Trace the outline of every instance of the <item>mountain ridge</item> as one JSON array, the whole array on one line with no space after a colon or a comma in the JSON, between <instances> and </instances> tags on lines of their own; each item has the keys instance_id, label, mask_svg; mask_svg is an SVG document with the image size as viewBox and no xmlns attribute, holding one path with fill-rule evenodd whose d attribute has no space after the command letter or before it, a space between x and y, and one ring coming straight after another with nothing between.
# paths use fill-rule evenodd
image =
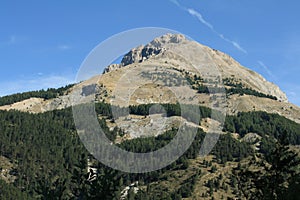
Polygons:
<instances>
[{"instance_id":1,"label":"mountain ridge","mask_svg":"<svg viewBox=\"0 0 300 200\"><path fill-rule=\"evenodd\" d=\"M117 69L136 63L140 63L150 59L160 54L166 54L167 51L172 48L173 45L182 45L184 44L191 45L195 44L202 47L207 53L215 62L218 67L220 72L223 73L224 77L230 77L235 73L229 68L234 68L237 70L236 74L243 73L243 80L247 80L249 77L249 85L254 87L264 93L276 96L280 100L286 102L288 101L285 93L280 90L278 86L274 84L269 82L262 76L256 72L244 67L230 56L222 52L203 45L194 41L191 41L185 38L185 36L180 34L167 34L160 37L156 38L148 44L144 45L134 48L127 53L123 58L120 64L114 64L105 68L104 72L106 73L111 71ZM256 81L263 82L264 84L255 85L255 83ZM257 78L253 78L254 75ZM228 70L229 73L225 72ZM243 70L239 69L242 68ZM266 86L263 85L266 84Z\"/></svg>"},{"instance_id":2,"label":"mountain ridge","mask_svg":"<svg viewBox=\"0 0 300 200\"><path fill-rule=\"evenodd\" d=\"M139 69L141 71L145 70L145 74L154 72L150 70L158 66L162 69L171 72L176 71L177 75L183 76L187 78L184 73L188 72L196 76L207 73L211 73L209 66L213 66L222 78L223 88L228 89L238 86L235 90L241 90L249 89L264 94L276 97L277 100L254 96L247 93L227 94L227 114L235 114L239 112L256 111L265 111L271 113L276 113L300 123L300 108L288 102L286 95L274 84L268 81L256 72L242 66L230 56L224 53L187 39L183 35L177 34L168 34L154 39L148 44L134 48L127 53L123 58L120 64L114 64L106 67L102 75L99 75L75 85L66 91L64 95L60 95L55 98L46 100L41 98L35 98L31 100L25 100L8 105L0 106L0 110L7 110L14 109L27 112L39 113L57 109L62 109L71 106L70 94L76 90L82 90L86 87L93 84L97 85L96 98L97 101L104 101L109 103L114 101L114 91L118 85L118 80L123 76L130 71ZM145 86L139 88L130 100L130 104L157 103L166 103L170 102L171 96L160 99L162 102L155 96L160 93L153 85L146 84ZM197 86L208 84L204 81L203 83L198 83L192 86L196 88L193 101L188 103L199 104L209 107L211 106L211 95L197 92ZM197 59L198 66L193 66L189 61L191 58L199 55ZM181 52L189 57L180 56L177 52ZM146 83L147 79L141 79L140 83ZM179 89L184 91L184 88Z\"/></svg>"}]
</instances>

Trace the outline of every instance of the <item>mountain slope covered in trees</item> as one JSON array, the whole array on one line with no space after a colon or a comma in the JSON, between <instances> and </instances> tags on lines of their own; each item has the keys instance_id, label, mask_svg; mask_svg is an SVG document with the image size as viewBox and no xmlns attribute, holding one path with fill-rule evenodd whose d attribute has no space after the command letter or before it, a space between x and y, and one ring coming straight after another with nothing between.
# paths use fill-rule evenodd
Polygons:
<instances>
[{"instance_id":1,"label":"mountain slope covered in trees","mask_svg":"<svg viewBox=\"0 0 300 200\"><path fill-rule=\"evenodd\" d=\"M157 38L148 44L131 50L125 55L120 64L110 66L102 74L76 84L60 88L21 93L0 97L0 199L72 199L135 200L226 199L299 199L300 169L300 117L300 108L288 102L285 94L278 87L255 72L242 66L229 55L187 39L182 35L168 34ZM89 153L77 134L88 134L94 128L77 132L74 122L71 104L73 96L69 94L78 94L75 99L84 107L86 99L94 99L99 124L112 144L127 151L139 153L155 151L169 144L178 132L178 121L182 122L185 136L190 137L192 128L197 131L188 150L171 164L162 169L146 173L127 173L112 169L102 164ZM208 155L200 157L200 150L206 138L219 138ZM150 131L142 136L130 135L130 130L144 132L146 125ZM159 124L166 125L159 134L154 134ZM126 91L133 92L128 100L124 101ZM177 119L168 124L163 122L168 119ZM210 125L221 129L209 131ZM91 141L91 145L98 145L97 140ZM130 129L138 124L140 129ZM84 111L78 113L86 118ZM178 148L184 143L184 139Z\"/></svg>"},{"instance_id":2,"label":"mountain slope covered in trees","mask_svg":"<svg viewBox=\"0 0 300 200\"><path fill-rule=\"evenodd\" d=\"M194 164L198 157L200 147L205 134L200 128L196 137L190 148L179 160L167 167L158 171L144 174L129 174L110 169L95 160L85 149L77 135L73 121L71 109L64 109L38 114L33 114L14 111L0 111L0 132L1 136L0 145L1 156L9 159L13 166L11 172L17 179L13 182L0 181L1 199L9 198L13 195L17 199L120 199L121 193L127 185L137 182L138 193L130 190L126 198L131 199L171 199L192 198L199 185L199 181L209 173L213 174L225 168L228 163L238 163L258 155L266 162L274 163L273 152L255 150L252 145L232 137L230 133L235 132L239 134L241 138L249 132L256 132L268 140L260 145L270 145L275 147L280 138L284 134L286 139L284 144L286 149L288 144L299 145L300 125L281 116L260 112L241 113L237 116L227 116L224 130L229 134L222 135L211 153L212 158L209 162L202 159L201 164ZM157 137L139 138L122 142L119 146L127 150L137 152L149 152L164 146L173 138L177 131L173 129ZM212 198L218 189L222 187L221 191L227 189L223 195L241 197L241 193L234 193L236 185L229 182L237 179L241 181L249 174L245 173L240 176L234 174L230 177L221 177L219 182L210 182L215 180L209 180L201 187L208 188L207 193L203 193L203 198ZM89 174L87 170L88 160L92 160L93 165L98 171L96 180L88 181ZM98 113L109 117L110 109L109 104L97 104ZM299 184L297 169L287 167L281 170L292 170L296 174L290 184L289 192ZM131 108L131 113L145 115L145 104ZM99 119L108 136L119 134L109 130L106 125L106 121ZM176 110L176 105L168 105L168 111ZM209 117L209 108L205 114ZM168 185L165 191L161 189ZM276 152L276 148L269 150ZM251 167L250 162L245 165ZM246 183L242 182L240 188ZM258 186L254 185L254 191Z\"/></svg>"}]
</instances>

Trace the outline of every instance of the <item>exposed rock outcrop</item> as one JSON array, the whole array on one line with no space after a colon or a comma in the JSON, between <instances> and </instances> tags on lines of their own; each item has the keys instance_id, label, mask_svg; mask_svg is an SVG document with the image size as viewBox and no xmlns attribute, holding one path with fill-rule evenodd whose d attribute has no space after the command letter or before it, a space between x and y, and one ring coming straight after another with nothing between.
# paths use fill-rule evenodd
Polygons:
<instances>
[{"instance_id":1,"label":"exposed rock outcrop","mask_svg":"<svg viewBox=\"0 0 300 200\"><path fill-rule=\"evenodd\" d=\"M147 61L159 64L163 61L171 64L180 65L175 67L188 69L190 58L182 58L178 52L185 52L185 55L193 57L199 57L199 66L201 72L205 73L209 73L210 67L212 65L217 66L221 76L224 78L230 78L234 77L236 80L240 80L245 86L269 95L276 96L278 100L285 102L288 101L285 93L281 91L278 86L268 81L259 74L249 69L244 67L227 54L200 44L194 41L191 41L185 38L185 36L178 34L166 34L166 35L156 38L151 42L144 46L140 46L129 51L122 59L121 64L108 66L104 71L107 72L127 66L131 64L135 64ZM173 50L176 49L176 52Z\"/></svg>"},{"instance_id":2,"label":"exposed rock outcrop","mask_svg":"<svg viewBox=\"0 0 300 200\"><path fill-rule=\"evenodd\" d=\"M86 96L93 94L94 90L88 90L94 88L96 92L95 98L99 101L104 101L108 103L116 102L114 92L116 88L120 87L125 93L132 90L131 98L127 101L130 105L134 104L153 103L176 103L177 98L182 98L182 102L211 107L210 94L200 94L195 90L191 97L185 99L186 87L173 87L180 95L176 98L172 92L166 88L160 88L156 84L147 82L149 79L158 78L160 73L166 78L165 74L169 74L169 78L165 81L169 84L181 74L182 76L186 72L200 76L210 74L214 68L217 70L221 80L226 78L231 79L240 83L247 88L254 90L267 95L275 96L277 100L248 95L230 95L226 100L228 114L235 114L241 111L264 111L272 113L277 113L295 121L300 123L300 108L288 102L286 95L282 92L278 86L268 81L259 74L243 66L228 55L219 51L187 39L183 35L173 34L169 34L156 38L148 44L133 49L124 56L120 64L114 64L110 65L105 69L103 74L82 82L70 89L70 93L77 90L79 95ZM28 99L11 105L0 106L0 110L8 110L13 109L35 113L49 111L47 110L62 109L71 106L70 96L66 94L54 99L46 100L35 98ZM137 70L144 72L145 77L130 77L126 84L121 83L120 80L124 75ZM144 86L137 89L130 88L130 81L133 83L137 82ZM97 87L90 87L95 84Z\"/></svg>"}]
</instances>

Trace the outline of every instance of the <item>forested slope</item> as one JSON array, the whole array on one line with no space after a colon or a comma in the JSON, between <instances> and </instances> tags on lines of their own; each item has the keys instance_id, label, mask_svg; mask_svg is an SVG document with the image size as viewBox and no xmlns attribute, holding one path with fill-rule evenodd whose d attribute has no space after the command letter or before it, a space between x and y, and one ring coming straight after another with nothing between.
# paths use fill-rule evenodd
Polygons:
<instances>
[{"instance_id":1,"label":"forested slope","mask_svg":"<svg viewBox=\"0 0 300 200\"><path fill-rule=\"evenodd\" d=\"M203 169L194 170L193 160L197 158L205 134L200 128L194 142L187 152L177 161L171 165L158 171L144 174L126 174L107 168L93 159L85 149L77 135L73 121L71 109L66 109L37 114L32 114L15 111L0 111L0 149L1 155L9 159L13 164L14 168L12 172L17 179L10 184L0 180L1 199L9 198L14 193L16 199L70 199L74 198L91 199L120 199L121 191L128 185L138 181L140 190L137 194L130 193L127 197L133 199L173 199L192 196L197 182L204 176ZM251 144L232 138L230 132L238 132L242 138L247 132L256 132L265 138L279 139L284 134L289 144L299 144L300 125L278 115L269 114L262 112L254 112L250 113L241 113L237 116L227 116L224 130L229 133L221 136L217 144L211 153L214 157L212 163L218 163L225 166L227 162L238 162L256 154ZM121 143L120 147L130 151L139 152L149 152L166 145L175 135L177 130L173 129L157 137L139 138ZM89 174L87 170L88 157L98 169L98 178L93 181L88 181ZM110 109L108 104L97 104L98 113L109 117ZM147 106L142 105L138 107L130 107L131 112L142 115L149 114L145 111ZM108 136L119 134L107 128L105 120L99 120ZM177 179L175 186L171 173L180 173L183 177ZM165 105L169 113L177 109L177 105ZM268 139L265 145L275 145L275 140ZM165 191L157 189L166 184L171 186ZM203 115L209 118L209 109L203 109ZM115 137L110 137L112 141Z\"/></svg>"}]
</instances>

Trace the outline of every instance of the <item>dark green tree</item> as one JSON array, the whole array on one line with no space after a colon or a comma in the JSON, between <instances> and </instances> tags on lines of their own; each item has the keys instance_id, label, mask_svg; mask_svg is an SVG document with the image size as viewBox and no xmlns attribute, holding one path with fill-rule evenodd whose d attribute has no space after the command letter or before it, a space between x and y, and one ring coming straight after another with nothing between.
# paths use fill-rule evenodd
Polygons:
<instances>
[{"instance_id":1,"label":"dark green tree","mask_svg":"<svg viewBox=\"0 0 300 200\"><path fill-rule=\"evenodd\" d=\"M275 144L274 149L269 155L269 159L263 159L251 165L246 169L241 171L238 176L239 188L247 199L254 199L277 200L285 199L289 196L294 197L299 194L298 190L295 190L295 187L299 186L299 172L297 168L300 163L299 156L289 148L287 141L286 134L282 134ZM252 170L253 166L260 170ZM250 192L250 188L252 188Z\"/></svg>"}]
</instances>

